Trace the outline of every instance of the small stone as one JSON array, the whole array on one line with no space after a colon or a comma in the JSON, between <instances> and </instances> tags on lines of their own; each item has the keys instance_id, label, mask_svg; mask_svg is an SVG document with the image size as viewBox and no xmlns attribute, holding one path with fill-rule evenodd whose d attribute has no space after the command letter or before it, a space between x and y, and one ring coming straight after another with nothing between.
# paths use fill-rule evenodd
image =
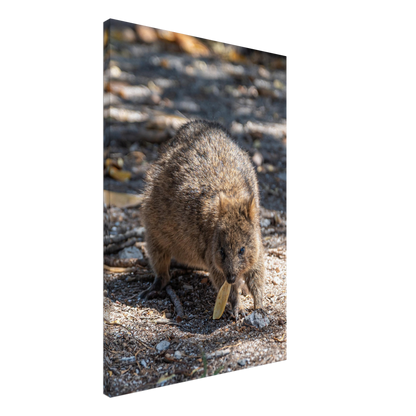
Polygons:
<instances>
[{"instance_id":1,"label":"small stone","mask_svg":"<svg viewBox=\"0 0 416 416\"><path fill-rule=\"evenodd\" d=\"M174 356L176 359L181 359L182 357L182 355L180 351L175 351Z\"/></svg>"},{"instance_id":2,"label":"small stone","mask_svg":"<svg viewBox=\"0 0 416 416\"><path fill-rule=\"evenodd\" d=\"M144 359L140 361L142 362L140 362L143 367L146 368L147 366L145 360Z\"/></svg>"},{"instance_id":3,"label":"small stone","mask_svg":"<svg viewBox=\"0 0 416 416\"><path fill-rule=\"evenodd\" d=\"M271 222L269 219L262 219L260 222L261 227L264 228L270 226Z\"/></svg>"},{"instance_id":4,"label":"small stone","mask_svg":"<svg viewBox=\"0 0 416 416\"><path fill-rule=\"evenodd\" d=\"M162 351L167 350L170 344L169 342L165 340L166 341L161 341L156 347L156 348L158 351Z\"/></svg>"},{"instance_id":5,"label":"small stone","mask_svg":"<svg viewBox=\"0 0 416 416\"><path fill-rule=\"evenodd\" d=\"M263 161L263 157L261 153L258 151L256 151L253 156L252 158L253 162L256 166L258 166L262 165Z\"/></svg>"},{"instance_id":6,"label":"small stone","mask_svg":"<svg viewBox=\"0 0 416 416\"><path fill-rule=\"evenodd\" d=\"M192 285L184 284L183 287L184 289L189 290L193 290L193 286Z\"/></svg>"},{"instance_id":7,"label":"small stone","mask_svg":"<svg viewBox=\"0 0 416 416\"><path fill-rule=\"evenodd\" d=\"M247 360L245 359L240 359L236 362L241 366L245 366L247 362Z\"/></svg>"},{"instance_id":8,"label":"small stone","mask_svg":"<svg viewBox=\"0 0 416 416\"><path fill-rule=\"evenodd\" d=\"M119 256L120 259L127 259L132 258L143 259L143 255L141 251L136 247L134 246L129 246L131 247L127 247L120 251Z\"/></svg>"},{"instance_id":9,"label":"small stone","mask_svg":"<svg viewBox=\"0 0 416 416\"><path fill-rule=\"evenodd\" d=\"M172 314L170 313L166 313L165 316L168 320L169 319L172 317Z\"/></svg>"},{"instance_id":10,"label":"small stone","mask_svg":"<svg viewBox=\"0 0 416 416\"><path fill-rule=\"evenodd\" d=\"M269 325L270 321L269 320L265 314L258 310L255 310L249 315L244 319L244 323L254 326L261 329Z\"/></svg>"}]
</instances>

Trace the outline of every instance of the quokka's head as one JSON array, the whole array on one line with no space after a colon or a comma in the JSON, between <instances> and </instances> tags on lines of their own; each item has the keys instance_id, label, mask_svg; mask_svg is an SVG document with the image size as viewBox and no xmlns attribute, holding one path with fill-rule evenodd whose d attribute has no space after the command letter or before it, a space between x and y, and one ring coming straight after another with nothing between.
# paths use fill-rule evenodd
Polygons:
<instances>
[{"instance_id":1,"label":"quokka's head","mask_svg":"<svg viewBox=\"0 0 416 416\"><path fill-rule=\"evenodd\" d=\"M212 244L214 265L219 271L223 273L228 283L232 284L241 279L245 273L252 268L253 264L257 261L259 253L259 242L257 221L258 222L256 202L254 195L244 199L229 197L220 192L218 199L218 220Z\"/></svg>"}]
</instances>

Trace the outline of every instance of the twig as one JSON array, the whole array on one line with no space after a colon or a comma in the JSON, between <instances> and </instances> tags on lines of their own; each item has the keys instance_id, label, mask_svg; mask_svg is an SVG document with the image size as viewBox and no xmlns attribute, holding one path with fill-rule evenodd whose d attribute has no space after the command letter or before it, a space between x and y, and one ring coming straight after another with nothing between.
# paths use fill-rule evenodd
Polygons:
<instances>
[{"instance_id":1,"label":"twig","mask_svg":"<svg viewBox=\"0 0 416 416\"><path fill-rule=\"evenodd\" d=\"M121 363L125 364L134 363L136 361L136 357L134 356L130 356L132 357L123 357L119 358L114 362L117 363Z\"/></svg>"},{"instance_id":2,"label":"twig","mask_svg":"<svg viewBox=\"0 0 416 416\"><path fill-rule=\"evenodd\" d=\"M128 238L136 237L140 237L144 234L141 230L137 229L134 229L129 231L124 234L120 234L115 236L108 236L104 237L104 245L107 246L111 244L118 243L130 239Z\"/></svg>"},{"instance_id":3,"label":"twig","mask_svg":"<svg viewBox=\"0 0 416 416\"><path fill-rule=\"evenodd\" d=\"M133 259L135 258L127 259L116 259L111 257L105 256L103 256L103 263L107 265L107 266L116 267L130 267L141 266L140 262L137 261L140 259Z\"/></svg>"},{"instance_id":4,"label":"twig","mask_svg":"<svg viewBox=\"0 0 416 416\"><path fill-rule=\"evenodd\" d=\"M145 259L137 259L133 258L127 259L119 259L111 258L107 256L104 256L104 263L109 266L114 267L144 267L148 266L148 261Z\"/></svg>"},{"instance_id":5,"label":"twig","mask_svg":"<svg viewBox=\"0 0 416 416\"><path fill-rule=\"evenodd\" d=\"M208 354L206 354L206 359L219 358L229 354L232 351L229 349L225 349L227 350L220 351L216 351L212 353Z\"/></svg>"},{"instance_id":6,"label":"twig","mask_svg":"<svg viewBox=\"0 0 416 416\"><path fill-rule=\"evenodd\" d=\"M133 245L137 242L137 238L131 238L126 241L122 243L116 244L111 244L107 246L104 250L104 254L110 254L115 253L127 247L129 247Z\"/></svg>"},{"instance_id":7,"label":"twig","mask_svg":"<svg viewBox=\"0 0 416 416\"><path fill-rule=\"evenodd\" d=\"M172 285L167 285L166 287L166 291L168 294L174 305L177 315L176 319L178 323L179 322L181 321L184 315L183 308L181 302L179 298L171 286Z\"/></svg>"},{"instance_id":8,"label":"twig","mask_svg":"<svg viewBox=\"0 0 416 416\"><path fill-rule=\"evenodd\" d=\"M142 275L136 275L130 276L125 279L127 283L128 282L133 282L137 281L148 282L150 281L151 283L154 279L154 275L152 274L146 274Z\"/></svg>"}]
</instances>

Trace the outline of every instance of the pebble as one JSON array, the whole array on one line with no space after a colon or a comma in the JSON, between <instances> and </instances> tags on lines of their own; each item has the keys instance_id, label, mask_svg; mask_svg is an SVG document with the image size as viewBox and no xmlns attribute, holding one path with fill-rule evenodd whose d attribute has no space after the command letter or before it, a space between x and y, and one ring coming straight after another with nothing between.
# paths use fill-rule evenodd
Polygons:
<instances>
[{"instance_id":1,"label":"pebble","mask_svg":"<svg viewBox=\"0 0 416 416\"><path fill-rule=\"evenodd\" d=\"M261 153L258 151L256 151L253 156L252 159L255 165L258 166L262 165L263 161L263 157Z\"/></svg>"},{"instance_id":2,"label":"pebble","mask_svg":"<svg viewBox=\"0 0 416 416\"><path fill-rule=\"evenodd\" d=\"M182 355L180 351L175 351L174 356L176 359L181 359L182 357Z\"/></svg>"},{"instance_id":3,"label":"pebble","mask_svg":"<svg viewBox=\"0 0 416 416\"><path fill-rule=\"evenodd\" d=\"M193 286L192 285L184 284L183 287L184 289L189 290L193 290Z\"/></svg>"},{"instance_id":4,"label":"pebble","mask_svg":"<svg viewBox=\"0 0 416 416\"><path fill-rule=\"evenodd\" d=\"M159 351L163 351L167 349L168 349L168 348L170 344L168 341L164 340L165 341L161 341L156 347L157 350Z\"/></svg>"},{"instance_id":5,"label":"pebble","mask_svg":"<svg viewBox=\"0 0 416 416\"><path fill-rule=\"evenodd\" d=\"M264 228L270 226L271 222L270 219L262 219L260 222L261 227Z\"/></svg>"},{"instance_id":6,"label":"pebble","mask_svg":"<svg viewBox=\"0 0 416 416\"><path fill-rule=\"evenodd\" d=\"M249 315L244 319L244 323L255 326L256 327L261 329L269 325L270 322L266 315L265 315L261 312L259 310L255 310Z\"/></svg>"},{"instance_id":7,"label":"pebble","mask_svg":"<svg viewBox=\"0 0 416 416\"><path fill-rule=\"evenodd\" d=\"M130 246L132 247L127 247L120 251L119 254L119 258L122 259L127 259L132 258L143 259L143 255L141 251L136 247L134 246Z\"/></svg>"},{"instance_id":8,"label":"pebble","mask_svg":"<svg viewBox=\"0 0 416 416\"><path fill-rule=\"evenodd\" d=\"M240 359L236 362L241 366L245 366L247 364L247 360L245 359Z\"/></svg>"},{"instance_id":9,"label":"pebble","mask_svg":"<svg viewBox=\"0 0 416 416\"><path fill-rule=\"evenodd\" d=\"M147 366L145 360L144 359L140 361L142 362L140 362L143 367L146 368Z\"/></svg>"}]
</instances>

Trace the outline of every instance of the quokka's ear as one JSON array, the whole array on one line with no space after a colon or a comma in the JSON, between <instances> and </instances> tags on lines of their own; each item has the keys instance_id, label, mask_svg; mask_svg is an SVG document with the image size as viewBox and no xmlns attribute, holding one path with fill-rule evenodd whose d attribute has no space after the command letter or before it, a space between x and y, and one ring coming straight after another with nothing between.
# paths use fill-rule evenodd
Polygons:
<instances>
[{"instance_id":1,"label":"quokka's ear","mask_svg":"<svg viewBox=\"0 0 416 416\"><path fill-rule=\"evenodd\" d=\"M255 219L256 215L256 203L255 199L254 194L251 194L249 198L245 201L245 210L247 217L248 220L252 221Z\"/></svg>"},{"instance_id":2,"label":"quokka's ear","mask_svg":"<svg viewBox=\"0 0 416 416\"><path fill-rule=\"evenodd\" d=\"M229 198L222 192L220 192L218 198L218 203L219 211L220 215L225 213L228 210L230 202Z\"/></svg>"}]
</instances>

